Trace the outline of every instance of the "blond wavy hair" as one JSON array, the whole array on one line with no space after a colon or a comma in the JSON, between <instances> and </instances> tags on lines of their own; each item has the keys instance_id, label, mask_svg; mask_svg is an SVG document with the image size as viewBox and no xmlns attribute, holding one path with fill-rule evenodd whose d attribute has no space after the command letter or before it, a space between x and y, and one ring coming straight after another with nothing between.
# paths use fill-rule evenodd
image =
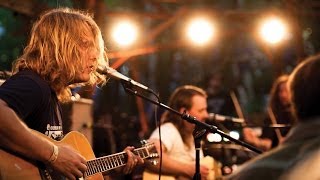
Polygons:
<instances>
[{"instance_id":1,"label":"blond wavy hair","mask_svg":"<svg viewBox=\"0 0 320 180\"><path fill-rule=\"evenodd\" d=\"M50 86L56 93L60 101L67 101L70 97L71 94L69 85L74 81L77 73L83 71L83 65L86 60L81 56L80 49L85 49L89 51L96 49L99 54L99 56L95 63L96 64L106 64L107 61L104 50L104 44L101 33L99 28L93 19L88 13L77 10L66 8L56 8L48 11L41 15L39 19L34 23L31 32L29 41L23 52L22 56L15 61L13 65L13 74L24 69L31 69L41 76ZM92 84L104 79L104 78L94 71L91 75L89 83Z\"/></svg>"}]
</instances>

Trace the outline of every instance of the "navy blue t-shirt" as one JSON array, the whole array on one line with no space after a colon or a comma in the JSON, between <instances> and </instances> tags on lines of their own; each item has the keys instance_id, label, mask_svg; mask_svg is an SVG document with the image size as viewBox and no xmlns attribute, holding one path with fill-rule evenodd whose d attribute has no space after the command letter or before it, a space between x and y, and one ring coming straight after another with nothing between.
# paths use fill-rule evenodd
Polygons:
<instances>
[{"instance_id":1,"label":"navy blue t-shirt","mask_svg":"<svg viewBox=\"0 0 320 180\"><path fill-rule=\"evenodd\" d=\"M61 112L61 108L58 101L56 94L50 87L48 83L44 80L37 74L30 70L23 70L14 75L4 82L0 87L0 98L7 103L9 107L13 109L16 113L26 124L30 128L38 131L54 139L58 140L63 137Z\"/></svg>"}]
</instances>

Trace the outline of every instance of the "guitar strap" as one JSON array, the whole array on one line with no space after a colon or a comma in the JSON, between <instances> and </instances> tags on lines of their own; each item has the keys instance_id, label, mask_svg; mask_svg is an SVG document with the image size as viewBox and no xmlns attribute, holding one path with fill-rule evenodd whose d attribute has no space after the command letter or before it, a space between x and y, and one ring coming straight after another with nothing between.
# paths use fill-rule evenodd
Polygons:
<instances>
[{"instance_id":1,"label":"guitar strap","mask_svg":"<svg viewBox=\"0 0 320 180\"><path fill-rule=\"evenodd\" d=\"M60 126L63 126L62 116L61 109L57 101L56 106L56 113L59 123ZM63 138L62 136L61 138Z\"/></svg>"},{"instance_id":2,"label":"guitar strap","mask_svg":"<svg viewBox=\"0 0 320 180\"><path fill-rule=\"evenodd\" d=\"M44 164L40 162L36 163L38 164L38 168L41 179L42 180L52 180L53 178L51 177L52 173L51 172L52 170L50 169ZM62 126L62 116L61 109L57 100L56 98L53 102L55 108L55 112L58 122L59 126ZM55 139L57 140L61 140L63 137L62 135L59 139Z\"/></svg>"},{"instance_id":3,"label":"guitar strap","mask_svg":"<svg viewBox=\"0 0 320 180\"><path fill-rule=\"evenodd\" d=\"M47 167L42 163L40 162L36 163L38 164L38 168L41 179L42 180L52 180L51 176L50 175L48 169L47 171Z\"/></svg>"}]
</instances>

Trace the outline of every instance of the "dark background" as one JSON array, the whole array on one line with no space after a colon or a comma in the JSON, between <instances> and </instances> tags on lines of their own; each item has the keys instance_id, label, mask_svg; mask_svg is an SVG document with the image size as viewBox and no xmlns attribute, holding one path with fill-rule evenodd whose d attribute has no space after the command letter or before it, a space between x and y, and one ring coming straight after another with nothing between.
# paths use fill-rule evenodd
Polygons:
<instances>
[{"instance_id":1,"label":"dark background","mask_svg":"<svg viewBox=\"0 0 320 180\"><path fill-rule=\"evenodd\" d=\"M320 1L314 0L86 0L26 0L22 1L10 0L0 0L0 71L10 71L12 62L21 54L28 37L31 26L39 14L47 9L64 6L82 9L91 12L103 33L109 55L110 65L135 80L142 83L151 88L160 95L162 102L166 103L171 92L178 86L186 84L191 84L205 87L207 75L218 70L223 72L225 88L236 92L239 101L245 118L253 122L260 122L266 106L271 85L274 79L281 74L290 73L294 67L306 57L317 53L320 47L319 18ZM104 90L110 94L103 97L99 105L108 113L116 113L116 117L127 119L129 127L124 127L128 130L134 131L135 136L145 125L150 133L154 125L154 106L147 102L129 95L113 80L108 83L114 90ZM196 48L183 42L181 30L187 18L198 11L208 14L218 24L220 30L216 41L205 47ZM284 17L291 27L291 38L279 45L272 47L259 41L256 37L254 31L257 21L271 13ZM137 43L126 49L122 49L113 43L109 34L111 23L120 17L130 17L140 23L142 35ZM92 98L92 94L88 94L83 97ZM147 137L147 132L143 136Z\"/></svg>"}]
</instances>

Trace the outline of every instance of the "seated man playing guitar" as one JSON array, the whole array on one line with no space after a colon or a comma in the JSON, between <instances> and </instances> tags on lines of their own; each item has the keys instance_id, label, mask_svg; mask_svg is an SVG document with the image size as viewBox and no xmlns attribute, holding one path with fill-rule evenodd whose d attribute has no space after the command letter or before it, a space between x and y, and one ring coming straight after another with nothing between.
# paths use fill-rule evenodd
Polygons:
<instances>
[{"instance_id":1,"label":"seated man playing guitar","mask_svg":"<svg viewBox=\"0 0 320 180\"><path fill-rule=\"evenodd\" d=\"M60 102L64 102L70 99L70 92L69 85L77 83L88 83L93 84L105 79L96 73L96 68L98 64L106 64L104 54L104 44L100 30L90 15L82 12L66 8L59 8L50 10L42 15L34 24L30 34L30 39L21 56L15 62L13 66L13 76L0 86L0 150L14 154L18 157L26 158L32 160L37 164L48 166L52 169L68 179L76 179L93 172L88 173L87 160L80 152L73 147L82 148L79 144L75 143L71 146L64 143L56 143L35 133L31 129L35 130L55 140L60 140L63 138ZM142 159L132 153L133 147L128 147L126 150L126 166L122 169L124 173L129 173L138 162L143 163ZM0 166L0 180L3 175L9 176ZM25 177L16 177L12 179L21 179ZM21 166L16 168L21 171Z\"/></svg>"},{"instance_id":2,"label":"seated man playing guitar","mask_svg":"<svg viewBox=\"0 0 320 180\"><path fill-rule=\"evenodd\" d=\"M183 120L180 116L168 111L167 111L162 115L161 122L161 138L162 146L160 147L158 128L151 133L150 141L154 142L159 154L162 147L162 164L161 171L162 169L161 179L192 179L195 173L195 147L194 143L193 132L195 125ZM174 91L169 100L169 106L174 109L175 109L181 113L185 112L190 115L196 117L198 121L203 121L208 117L206 95L205 91L200 88L189 85L178 87L175 91ZM147 166L147 169L144 173L144 179L153 180L158 179L158 172L160 167L160 163L156 166ZM202 179L216 179L210 173L210 166L204 165L200 165L200 173ZM200 156L203 157L203 153L200 149ZM208 161L213 165L214 161Z\"/></svg>"}]
</instances>

